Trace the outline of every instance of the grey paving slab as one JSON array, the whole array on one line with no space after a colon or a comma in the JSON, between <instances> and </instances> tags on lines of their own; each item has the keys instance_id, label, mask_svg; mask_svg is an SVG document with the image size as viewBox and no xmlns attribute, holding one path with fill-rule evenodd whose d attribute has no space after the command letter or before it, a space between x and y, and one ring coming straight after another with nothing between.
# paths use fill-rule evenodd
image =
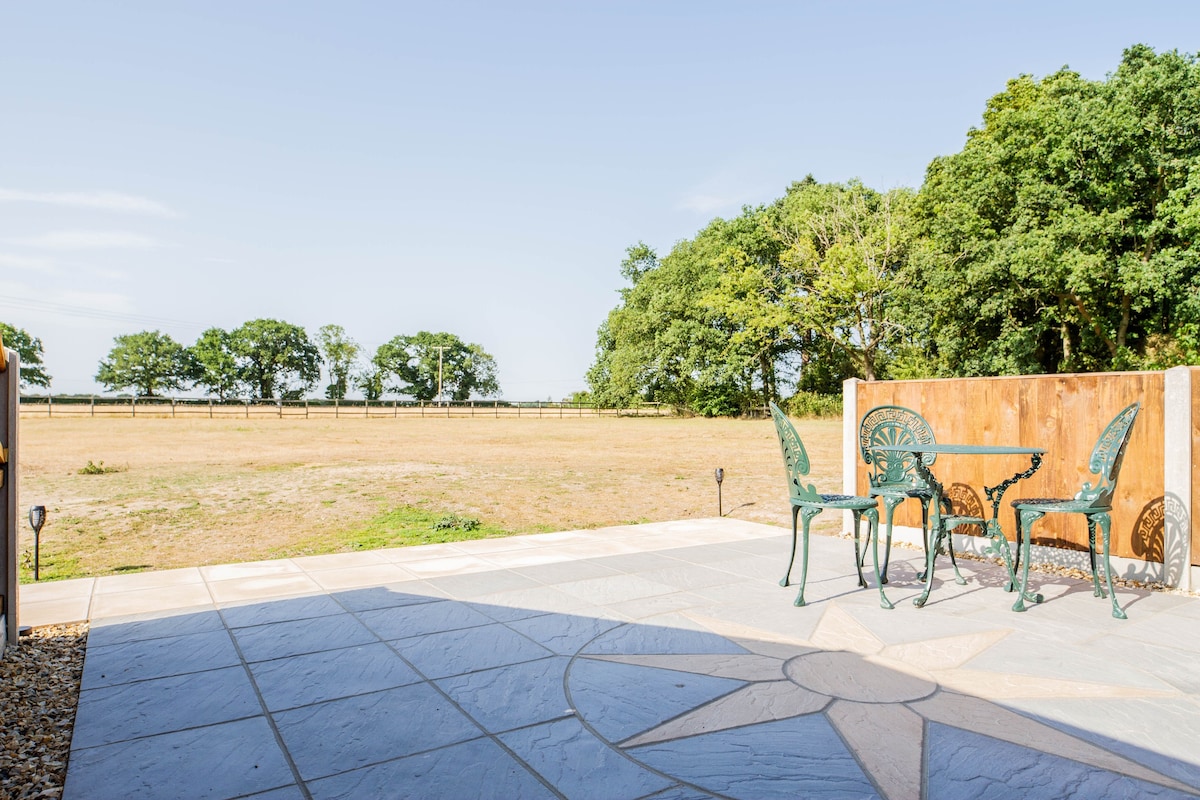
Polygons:
<instances>
[{"instance_id":1,"label":"grey paving slab","mask_svg":"<svg viewBox=\"0 0 1200 800\"><path fill-rule=\"evenodd\" d=\"M573 705L596 732L610 742L619 743L706 703L729 694L747 685L743 681L671 670L583 658L573 660L567 683Z\"/></svg>"},{"instance_id":2,"label":"grey paving slab","mask_svg":"<svg viewBox=\"0 0 1200 800\"><path fill-rule=\"evenodd\" d=\"M481 670L436 681L437 685L487 731L497 733L550 721L574 714L574 710L566 698L564 684L569 658L551 657L491 669Z\"/></svg>"},{"instance_id":3,"label":"grey paving slab","mask_svg":"<svg viewBox=\"0 0 1200 800\"><path fill-rule=\"evenodd\" d=\"M438 750L382 763L311 782L309 788L314 800L358 800L362 798L390 798L394 800L461 800L466 797L481 800L538 800L558 797L522 764L489 739L478 739Z\"/></svg>"},{"instance_id":4,"label":"grey paving slab","mask_svg":"<svg viewBox=\"0 0 1200 800\"><path fill-rule=\"evenodd\" d=\"M232 628L253 626L279 622L290 622L343 613L344 609L328 595L318 594L297 597L276 599L268 602L256 601L231 604L222 607L221 611L225 624Z\"/></svg>"},{"instance_id":5,"label":"grey paving slab","mask_svg":"<svg viewBox=\"0 0 1200 800\"><path fill-rule=\"evenodd\" d=\"M227 630L222 629L177 636L157 638L88 649L81 684L83 690L131 682L216 669L241 664Z\"/></svg>"},{"instance_id":6,"label":"grey paving slab","mask_svg":"<svg viewBox=\"0 0 1200 800\"><path fill-rule=\"evenodd\" d=\"M546 614L507 623L509 627L541 645L551 651L563 655L573 655L599 635L621 624L619 621L571 614Z\"/></svg>"},{"instance_id":7,"label":"grey paving slab","mask_svg":"<svg viewBox=\"0 0 1200 800\"><path fill-rule=\"evenodd\" d=\"M416 604L359 612L359 619L382 639L399 639L487 625L494 622L492 618L462 602L453 600L445 600L430 603Z\"/></svg>"},{"instance_id":8,"label":"grey paving slab","mask_svg":"<svg viewBox=\"0 0 1200 800\"><path fill-rule=\"evenodd\" d=\"M347 610L354 612L427 603L446 598L446 593L425 581L410 581L379 586L337 591L330 596Z\"/></svg>"},{"instance_id":9,"label":"grey paving slab","mask_svg":"<svg viewBox=\"0 0 1200 800\"><path fill-rule=\"evenodd\" d=\"M267 708L272 711L282 710L349 696L397 687L419 681L420 677L388 645L377 643L299 655L253 663L250 668Z\"/></svg>"},{"instance_id":10,"label":"grey paving slab","mask_svg":"<svg viewBox=\"0 0 1200 800\"><path fill-rule=\"evenodd\" d=\"M568 798L593 798L609 800L634 800L668 787L675 782L629 760L590 733L576 719L566 719L501 735L500 739L550 784Z\"/></svg>"},{"instance_id":11,"label":"grey paving slab","mask_svg":"<svg viewBox=\"0 0 1200 800\"><path fill-rule=\"evenodd\" d=\"M186 588L211 598L192 607L93 620L65 800L96 797L332 798L337 797L558 797L699 800L713 798L862 797L1200 797L1200 759L1193 754L1199 720L1200 598L1117 589L1131 620L1115 621L1084 581L1041 575L1047 602L1016 615L999 566L963 559L966 586L955 585L942 558L931 604L915 609L920 552L896 548L888 591L897 608L881 610L875 589L857 589L850 541L813 536L806 608L794 608L795 587L778 587L791 537L775 528L725 518L532 536L513 547L465 542L427 548L204 568ZM343 589L318 587L347 568L389 580L393 570L362 570L387 561L430 577ZM132 593L116 578L103 581L105 599L143 593L160 579L142 578ZM63 587L75 604L91 605L98 581ZM37 588L31 601L47 607L60 595Z\"/></svg>"},{"instance_id":12,"label":"grey paving slab","mask_svg":"<svg viewBox=\"0 0 1200 800\"><path fill-rule=\"evenodd\" d=\"M354 615L346 613L336 615L282 622L276 622L250 627L233 629L233 633L247 661L260 661L377 642L377 637L360 623Z\"/></svg>"},{"instance_id":13,"label":"grey paving slab","mask_svg":"<svg viewBox=\"0 0 1200 800\"><path fill-rule=\"evenodd\" d=\"M232 667L91 689L81 693L72 743L75 748L84 748L162 733L261 715L262 709L243 666Z\"/></svg>"},{"instance_id":14,"label":"grey paving slab","mask_svg":"<svg viewBox=\"0 0 1200 800\"><path fill-rule=\"evenodd\" d=\"M145 613L122 617L113 617L98 621L89 628L88 645L92 648L143 640L169 637L202 632L223 630L224 625L218 613L210 609L199 611L166 616L159 612Z\"/></svg>"},{"instance_id":15,"label":"grey paving slab","mask_svg":"<svg viewBox=\"0 0 1200 800\"><path fill-rule=\"evenodd\" d=\"M421 683L284 711L274 715L279 732L301 775L306 781L339 773L481 736L482 732L466 715L446 701L445 697L428 684Z\"/></svg>"},{"instance_id":16,"label":"grey paving slab","mask_svg":"<svg viewBox=\"0 0 1200 800\"><path fill-rule=\"evenodd\" d=\"M417 669L430 679L442 678L490 668L539 659L552 655L551 651L504 625L495 623L486 626L424 635L396 641L392 643Z\"/></svg>"},{"instance_id":17,"label":"grey paving slab","mask_svg":"<svg viewBox=\"0 0 1200 800\"><path fill-rule=\"evenodd\" d=\"M265 718L261 717L194 728L97 747L72 750L64 796L94 800L160 800L164 798L195 798L199 800L224 800L295 784L294 777Z\"/></svg>"},{"instance_id":18,"label":"grey paving slab","mask_svg":"<svg viewBox=\"0 0 1200 800\"><path fill-rule=\"evenodd\" d=\"M931 758L928 791L930 798L968 797L1001 800L1017 796L1031 800L1059 800L1065 797L1085 797L1091 800L1126 800L1130 798L1169 798L1173 800L1194 800L1195 795L1071 761L1051 753L1040 752L1011 743L998 741L979 734L936 724L930 730Z\"/></svg>"},{"instance_id":19,"label":"grey paving slab","mask_svg":"<svg viewBox=\"0 0 1200 800\"><path fill-rule=\"evenodd\" d=\"M671 742L631 749L632 756L652 767L732 797L789 800L796 797L837 799L879 797L854 757L822 717L800 717L793 719L691 737Z\"/></svg>"}]
</instances>

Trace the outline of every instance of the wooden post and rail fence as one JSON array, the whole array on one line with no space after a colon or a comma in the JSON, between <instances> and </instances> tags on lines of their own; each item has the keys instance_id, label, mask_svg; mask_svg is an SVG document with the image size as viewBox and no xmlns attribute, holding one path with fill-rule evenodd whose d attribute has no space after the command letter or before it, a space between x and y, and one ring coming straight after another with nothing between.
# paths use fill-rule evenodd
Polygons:
<instances>
[{"instance_id":1,"label":"wooden post and rail fence","mask_svg":"<svg viewBox=\"0 0 1200 800\"><path fill-rule=\"evenodd\" d=\"M1104 427L1122 409L1136 400L1141 403L1120 475L1112 513L1114 569L1122 577L1193 590L1200 588L1200 526L1192 526L1193 510L1200 507L1200 473L1193 457L1200 454L1200 367L1178 367L1166 371L868 382L851 379L844 384L843 439L843 492L864 495L868 489L868 467L859 454L858 423L869 409L879 405L901 405L917 411L929 422L938 442L1039 447L1046 449L1041 469L1008 490L1000 510L1000 522L1010 541L1014 541L1016 524L1009 500L1021 497L1072 497L1091 476L1087 466L1091 451ZM987 458L938 455L934 470L960 513L990 516L991 508L981 487L994 485L1029 465L1027 456ZM1080 515L1048 515L1034 528L1034 560L1087 569L1087 527ZM920 507L913 501L897 508L895 523L903 537L919 543ZM956 547L983 553L978 536L955 537Z\"/></svg>"},{"instance_id":2,"label":"wooden post and rail fence","mask_svg":"<svg viewBox=\"0 0 1200 800\"><path fill-rule=\"evenodd\" d=\"M133 397L28 395L20 398L21 417L103 417L162 418L166 417L215 418L360 418L569 418L625 416L640 417L672 416L673 408L657 403L644 403L627 408L605 408L592 403L537 401L472 400L437 403L393 400L221 400L209 398Z\"/></svg>"}]
</instances>

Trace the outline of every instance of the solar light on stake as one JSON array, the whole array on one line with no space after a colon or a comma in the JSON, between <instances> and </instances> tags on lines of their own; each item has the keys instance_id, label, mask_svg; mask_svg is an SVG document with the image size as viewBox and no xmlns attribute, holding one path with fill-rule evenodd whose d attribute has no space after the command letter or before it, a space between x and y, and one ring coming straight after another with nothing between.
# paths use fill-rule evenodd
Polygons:
<instances>
[{"instance_id":1,"label":"solar light on stake","mask_svg":"<svg viewBox=\"0 0 1200 800\"><path fill-rule=\"evenodd\" d=\"M46 516L46 508L41 505L31 506L29 513L29 523L34 532L35 543L34 544L34 577L35 581L39 580L40 559L39 556L40 532L45 522Z\"/></svg>"},{"instance_id":2,"label":"solar light on stake","mask_svg":"<svg viewBox=\"0 0 1200 800\"><path fill-rule=\"evenodd\" d=\"M715 478L718 489L718 513L719 517L723 516L722 510L722 504L721 487L724 476L724 470L718 466L715 471Z\"/></svg>"}]
</instances>

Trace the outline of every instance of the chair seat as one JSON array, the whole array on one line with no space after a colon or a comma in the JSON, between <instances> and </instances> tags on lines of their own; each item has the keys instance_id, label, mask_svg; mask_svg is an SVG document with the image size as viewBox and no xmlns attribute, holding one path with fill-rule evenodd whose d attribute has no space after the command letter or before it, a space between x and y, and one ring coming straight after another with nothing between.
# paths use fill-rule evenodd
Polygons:
<instances>
[{"instance_id":1,"label":"chair seat","mask_svg":"<svg viewBox=\"0 0 1200 800\"><path fill-rule=\"evenodd\" d=\"M881 486L879 487L872 487L868 493L872 496L879 496L932 499L933 494L932 490L923 487L917 488L897 486Z\"/></svg>"},{"instance_id":2,"label":"chair seat","mask_svg":"<svg viewBox=\"0 0 1200 800\"><path fill-rule=\"evenodd\" d=\"M835 494L819 494L820 502L792 498L792 503L796 505L816 508L854 510L863 510L877 507L877 499L869 497Z\"/></svg>"},{"instance_id":3,"label":"chair seat","mask_svg":"<svg viewBox=\"0 0 1200 800\"><path fill-rule=\"evenodd\" d=\"M1027 510L1048 513L1062 512L1087 513L1108 511L1111 509L1104 507L1096 507L1090 501L1071 498L1066 499L1060 498L1019 498L1011 501L1011 507L1020 510Z\"/></svg>"}]
</instances>

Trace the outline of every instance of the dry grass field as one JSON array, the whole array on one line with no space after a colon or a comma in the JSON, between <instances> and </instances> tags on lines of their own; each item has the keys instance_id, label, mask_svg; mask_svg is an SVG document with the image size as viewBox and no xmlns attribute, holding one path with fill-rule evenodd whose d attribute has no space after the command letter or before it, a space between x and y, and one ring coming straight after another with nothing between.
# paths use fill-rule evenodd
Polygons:
<instances>
[{"instance_id":1,"label":"dry grass field","mask_svg":"<svg viewBox=\"0 0 1200 800\"><path fill-rule=\"evenodd\" d=\"M786 526L791 523L781 460L771 421L656 418L514 419L247 419L33 419L20 422L21 505L45 504L48 518L41 536L41 576L48 579L233 562L483 536L498 536L717 515L714 467L724 467L723 504L725 515ZM836 492L841 481L840 422L832 420L799 422L819 489ZM32 532L22 525L23 580L31 580ZM454 530L463 517L480 521L475 531ZM823 529L834 529L839 518L827 513Z\"/></svg>"}]
</instances>

